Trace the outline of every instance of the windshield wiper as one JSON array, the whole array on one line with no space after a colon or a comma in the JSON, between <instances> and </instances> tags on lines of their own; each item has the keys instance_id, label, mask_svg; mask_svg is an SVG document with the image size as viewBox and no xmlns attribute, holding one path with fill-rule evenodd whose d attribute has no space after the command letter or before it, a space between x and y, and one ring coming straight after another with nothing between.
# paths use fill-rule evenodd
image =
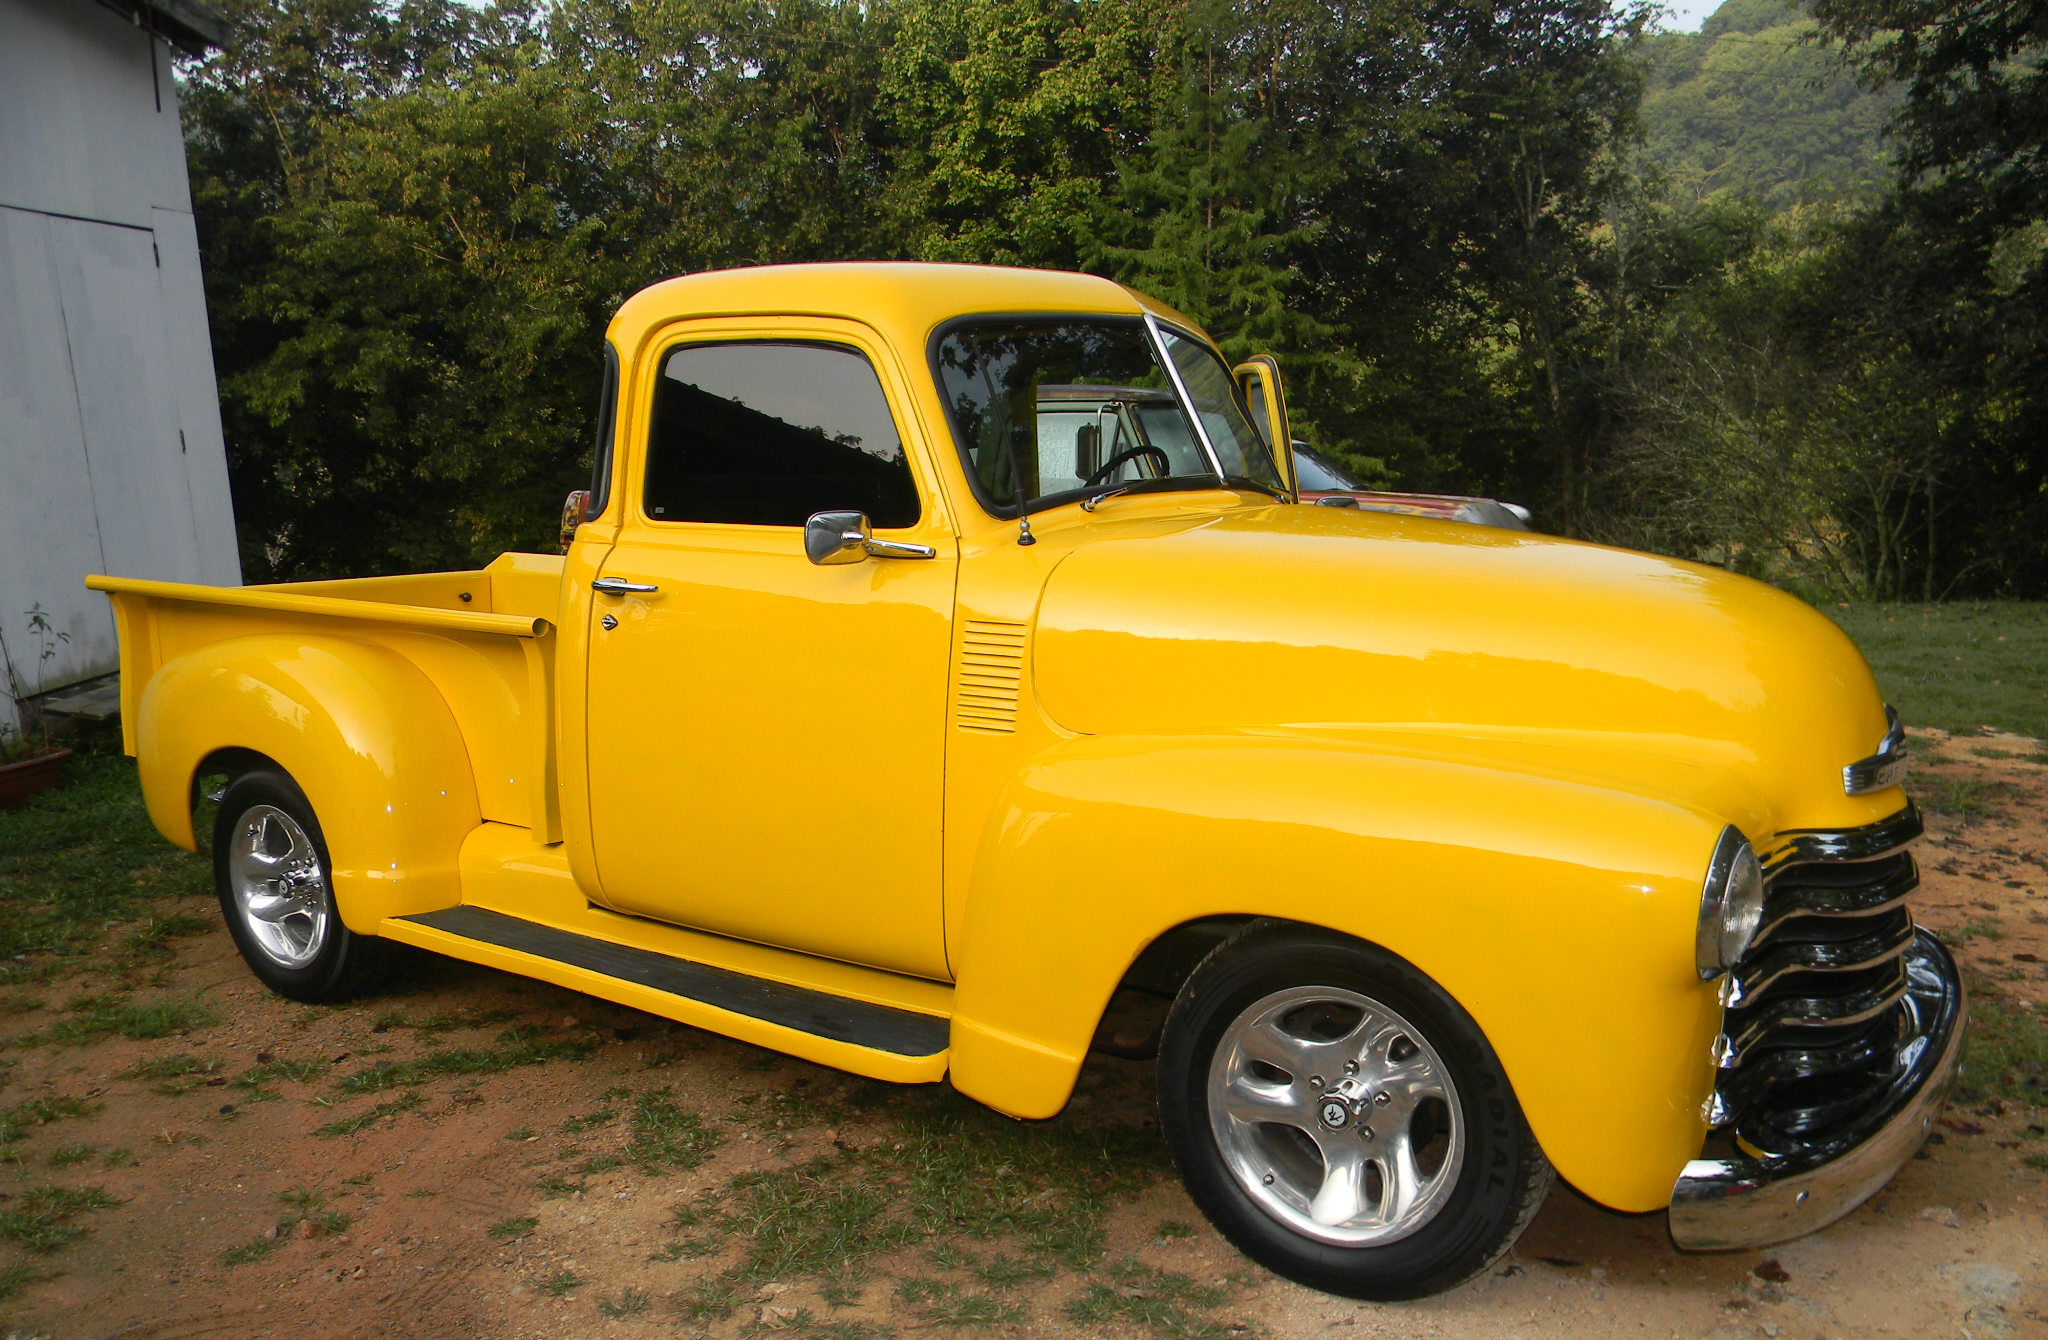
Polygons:
<instances>
[{"instance_id":1,"label":"windshield wiper","mask_svg":"<svg viewBox=\"0 0 2048 1340\"><path fill-rule=\"evenodd\" d=\"M1195 476L1160 476L1120 482L1097 490L1081 500L1080 505L1084 511L1093 512L1099 503L1109 498L1128 493L1160 491L1162 486L1183 487ZM1207 476L1199 477L1205 484Z\"/></svg>"},{"instance_id":2,"label":"windshield wiper","mask_svg":"<svg viewBox=\"0 0 2048 1340\"><path fill-rule=\"evenodd\" d=\"M1229 486L1263 493L1277 500L1290 503L1296 501L1294 497L1283 490L1242 475L1226 475L1223 482Z\"/></svg>"}]
</instances>

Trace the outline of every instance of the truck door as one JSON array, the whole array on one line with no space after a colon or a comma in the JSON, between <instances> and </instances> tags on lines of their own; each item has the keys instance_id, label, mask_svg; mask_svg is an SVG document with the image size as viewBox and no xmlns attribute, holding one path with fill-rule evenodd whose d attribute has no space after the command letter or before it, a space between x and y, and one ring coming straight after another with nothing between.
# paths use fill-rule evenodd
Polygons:
<instances>
[{"instance_id":1,"label":"truck door","mask_svg":"<svg viewBox=\"0 0 2048 1340\"><path fill-rule=\"evenodd\" d=\"M625 490L625 523L591 595L587 747L594 856L605 902L619 911L912 974L945 978L941 887L943 740L957 547L890 362L864 328L845 322L774 320L679 325L644 364L631 409L643 434ZM823 566L806 557L804 524L816 512L865 512L877 538L932 548L930 558L876 557Z\"/></svg>"}]
</instances>

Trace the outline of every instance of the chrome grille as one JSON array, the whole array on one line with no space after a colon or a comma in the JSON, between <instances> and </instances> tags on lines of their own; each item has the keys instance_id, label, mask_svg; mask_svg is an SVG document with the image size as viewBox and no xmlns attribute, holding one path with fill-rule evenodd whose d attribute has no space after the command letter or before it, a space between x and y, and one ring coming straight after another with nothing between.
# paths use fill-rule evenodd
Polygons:
<instances>
[{"instance_id":1,"label":"chrome grille","mask_svg":"<svg viewBox=\"0 0 2048 1340\"><path fill-rule=\"evenodd\" d=\"M1883 1093L1897 1067L1908 980L1904 957L1915 931L1906 900L1919 878L1907 845L1923 832L1920 817L1911 804L1888 821L1848 832L1787 834L1765 857L1766 897L1762 928L1743 958L1723 981L1724 1022L1713 1056L1721 1072L1709 1118L1715 1125L1731 1125L1746 1143L1768 1154L1789 1148L1852 1116Z\"/></svg>"}]
</instances>

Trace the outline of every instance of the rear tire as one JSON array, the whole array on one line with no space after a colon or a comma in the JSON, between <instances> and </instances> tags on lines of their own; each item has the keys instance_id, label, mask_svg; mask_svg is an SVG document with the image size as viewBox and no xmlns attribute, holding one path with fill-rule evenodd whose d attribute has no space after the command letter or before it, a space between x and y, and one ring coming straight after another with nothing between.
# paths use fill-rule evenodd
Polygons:
<instances>
[{"instance_id":1,"label":"rear tire","mask_svg":"<svg viewBox=\"0 0 2048 1340\"><path fill-rule=\"evenodd\" d=\"M1362 942L1293 924L1256 921L1212 951L1180 991L1165 1026L1158 1072L1162 1126L1192 1198L1219 1230L1247 1255L1281 1275L1326 1292L1379 1301L1410 1299L1444 1291L1482 1272L1510 1249L1540 1207L1553 1177L1496 1056L1471 1018L1432 980L1396 956Z\"/></svg>"},{"instance_id":2,"label":"rear tire","mask_svg":"<svg viewBox=\"0 0 2048 1340\"><path fill-rule=\"evenodd\" d=\"M213 853L217 893L228 927L242 956L259 979L283 996L311 1003L341 999L358 993L374 982L383 963L386 946L373 938L354 935L341 921L333 895L330 858L317 817L301 790L282 772L261 769L240 775L223 792L215 824Z\"/></svg>"}]
</instances>

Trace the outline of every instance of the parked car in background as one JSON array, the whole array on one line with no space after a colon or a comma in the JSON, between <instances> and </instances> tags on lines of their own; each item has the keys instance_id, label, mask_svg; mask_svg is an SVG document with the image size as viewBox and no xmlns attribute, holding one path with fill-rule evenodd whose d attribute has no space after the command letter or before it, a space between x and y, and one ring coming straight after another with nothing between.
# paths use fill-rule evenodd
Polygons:
<instances>
[{"instance_id":1,"label":"parked car in background","mask_svg":"<svg viewBox=\"0 0 2048 1340\"><path fill-rule=\"evenodd\" d=\"M1524 531L1533 529L1529 510L1517 504L1470 496L1369 490L1361 487L1330 459L1298 439L1292 442L1301 501L1329 506L1354 506L1362 509L1441 518Z\"/></svg>"}]
</instances>

